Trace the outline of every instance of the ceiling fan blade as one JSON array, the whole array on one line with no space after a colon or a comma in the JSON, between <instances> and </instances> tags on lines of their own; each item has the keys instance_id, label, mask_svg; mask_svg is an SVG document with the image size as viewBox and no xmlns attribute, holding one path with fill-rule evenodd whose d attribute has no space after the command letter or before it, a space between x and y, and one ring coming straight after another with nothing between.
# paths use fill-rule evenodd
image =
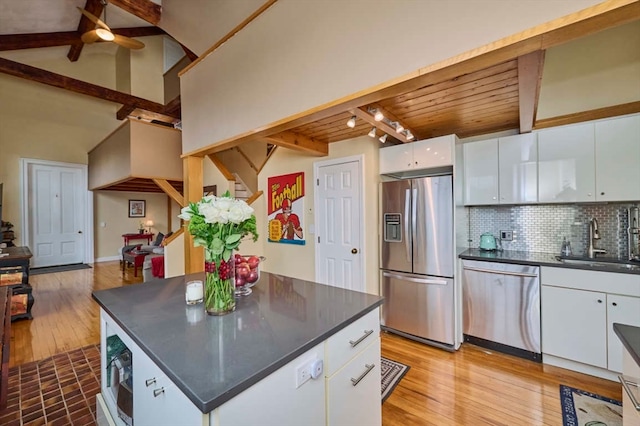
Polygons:
<instances>
[{"instance_id":1,"label":"ceiling fan blade","mask_svg":"<svg viewBox=\"0 0 640 426\"><path fill-rule=\"evenodd\" d=\"M92 30L82 34L81 39L83 43L90 44L95 42L99 40L100 38L96 32L96 30Z\"/></svg>"},{"instance_id":2,"label":"ceiling fan blade","mask_svg":"<svg viewBox=\"0 0 640 426\"><path fill-rule=\"evenodd\" d=\"M139 41L128 37L115 34L114 33L115 39L112 41L115 43L126 48L133 49L140 49L145 47L144 43L143 43Z\"/></svg>"},{"instance_id":3,"label":"ceiling fan blade","mask_svg":"<svg viewBox=\"0 0 640 426\"><path fill-rule=\"evenodd\" d=\"M96 24L110 31L112 30L107 26L107 24L94 15L84 9L77 7L78 10L90 20Z\"/></svg>"}]
</instances>

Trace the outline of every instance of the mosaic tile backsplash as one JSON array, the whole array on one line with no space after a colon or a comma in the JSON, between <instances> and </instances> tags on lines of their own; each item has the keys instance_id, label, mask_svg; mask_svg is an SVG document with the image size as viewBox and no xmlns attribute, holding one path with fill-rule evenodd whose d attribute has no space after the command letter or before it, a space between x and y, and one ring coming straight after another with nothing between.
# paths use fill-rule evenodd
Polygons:
<instances>
[{"instance_id":1,"label":"mosaic tile backsplash","mask_svg":"<svg viewBox=\"0 0 640 426\"><path fill-rule=\"evenodd\" d=\"M590 218L595 217L597 221L601 239L595 241L595 247L605 249L608 256L628 258L627 238L628 216L627 209L634 206L638 207L639 203L611 203L609 204L559 205L494 206L469 208L469 247L478 247L481 233L489 232L499 238L501 230L513 230L513 241L502 241L502 249L508 250L555 253L559 254L564 236L570 242L574 255L579 256L584 254L588 247L588 228Z\"/></svg>"}]
</instances>

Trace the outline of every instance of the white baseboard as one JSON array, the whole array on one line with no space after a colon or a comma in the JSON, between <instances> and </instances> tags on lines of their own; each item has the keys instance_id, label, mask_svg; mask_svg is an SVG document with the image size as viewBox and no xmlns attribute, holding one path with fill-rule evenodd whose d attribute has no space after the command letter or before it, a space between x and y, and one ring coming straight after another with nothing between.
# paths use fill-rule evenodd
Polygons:
<instances>
[{"instance_id":1,"label":"white baseboard","mask_svg":"<svg viewBox=\"0 0 640 426\"><path fill-rule=\"evenodd\" d=\"M103 257L95 259L94 263L106 262L113 261L117 261L121 260L121 257L116 255L116 256Z\"/></svg>"},{"instance_id":2,"label":"white baseboard","mask_svg":"<svg viewBox=\"0 0 640 426\"><path fill-rule=\"evenodd\" d=\"M619 374L613 371L573 361L543 353L543 363L545 364L563 368L598 377L613 381L618 381L617 376Z\"/></svg>"}]
</instances>

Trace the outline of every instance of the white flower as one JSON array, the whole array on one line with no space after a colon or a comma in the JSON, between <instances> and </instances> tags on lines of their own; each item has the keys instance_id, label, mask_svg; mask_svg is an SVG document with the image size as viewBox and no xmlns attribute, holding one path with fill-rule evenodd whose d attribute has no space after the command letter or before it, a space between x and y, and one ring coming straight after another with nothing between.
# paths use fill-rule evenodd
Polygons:
<instances>
[{"instance_id":1,"label":"white flower","mask_svg":"<svg viewBox=\"0 0 640 426\"><path fill-rule=\"evenodd\" d=\"M229 211L229 221L235 224L239 224L248 219L253 215L254 209L247 205L247 203L241 200L235 200L231 207Z\"/></svg>"},{"instance_id":2,"label":"white flower","mask_svg":"<svg viewBox=\"0 0 640 426\"><path fill-rule=\"evenodd\" d=\"M181 213L178 217L185 220L189 221L191 218L193 213L191 210L190 206L186 206L181 209Z\"/></svg>"},{"instance_id":3,"label":"white flower","mask_svg":"<svg viewBox=\"0 0 640 426\"><path fill-rule=\"evenodd\" d=\"M223 209L216 201L212 203L202 203L199 207L200 214L203 216L206 223L219 223L224 224L228 223L228 210Z\"/></svg>"}]
</instances>

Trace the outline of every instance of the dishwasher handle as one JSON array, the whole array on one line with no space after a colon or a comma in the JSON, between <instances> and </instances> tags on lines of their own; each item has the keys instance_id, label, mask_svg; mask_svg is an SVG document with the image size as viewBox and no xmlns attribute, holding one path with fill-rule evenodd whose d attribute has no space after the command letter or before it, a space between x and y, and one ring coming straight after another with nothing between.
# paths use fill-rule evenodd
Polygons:
<instances>
[{"instance_id":1,"label":"dishwasher handle","mask_svg":"<svg viewBox=\"0 0 640 426\"><path fill-rule=\"evenodd\" d=\"M539 274L522 273L506 271L497 270L480 268L473 267L463 266L463 269L471 271L481 272L494 274L514 276L521 277L528 277L537 278Z\"/></svg>"},{"instance_id":2,"label":"dishwasher handle","mask_svg":"<svg viewBox=\"0 0 640 426\"><path fill-rule=\"evenodd\" d=\"M447 285L447 281L445 280L432 279L420 278L403 275L398 274L394 274L387 272L383 272L383 276L386 277L392 278L424 284Z\"/></svg>"}]
</instances>

